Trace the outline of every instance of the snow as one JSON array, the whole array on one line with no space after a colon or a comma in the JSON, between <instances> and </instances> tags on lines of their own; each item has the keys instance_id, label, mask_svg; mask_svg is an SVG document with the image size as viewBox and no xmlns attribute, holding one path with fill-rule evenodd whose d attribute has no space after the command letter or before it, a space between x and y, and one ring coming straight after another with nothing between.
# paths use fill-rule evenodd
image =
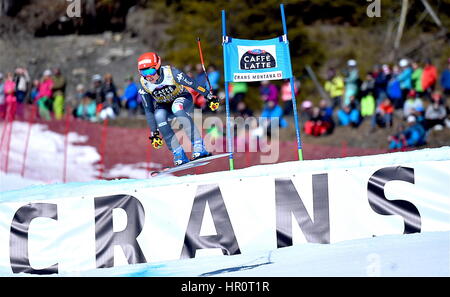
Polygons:
<instances>
[{"instance_id":1,"label":"snow","mask_svg":"<svg viewBox=\"0 0 450 297\"><path fill-rule=\"evenodd\" d=\"M27 123L14 121L12 127L8 166L8 173L14 173L7 179L11 182L14 182L18 187L23 179L25 186L29 184L27 180L43 182L47 184L59 182L63 182L63 173L65 136L48 130L46 125L38 124L30 125ZM67 156L67 174L66 179L70 181L90 181L96 179L98 172L94 164L100 160L100 156L94 147L81 144L87 141L87 137L76 133L70 132L67 138L68 143ZM14 178L16 173L21 173L24 161L25 145L29 128L30 133L28 149L25 164L24 176L20 179ZM1 161L5 161L4 145L2 148ZM6 183L2 182L1 191L7 190ZM0 124L0 130L3 130L3 124Z\"/></svg>"},{"instance_id":2,"label":"snow","mask_svg":"<svg viewBox=\"0 0 450 297\"><path fill-rule=\"evenodd\" d=\"M105 177L128 176L135 178L109 181L96 180L98 170L95 164L101 158L95 148L83 144L87 141L86 136L68 133L68 180L74 182L62 184L62 168L64 153L64 136L50 131L43 125L33 125L31 131L33 135L30 140L24 177L17 173L21 171L25 140L28 129L27 123L14 122L10 151L10 174L0 173L0 201L30 201L73 197L102 195L107 192L119 192L125 186L129 187L144 188L194 182L199 183L214 180L226 181L237 176L241 178L291 173L319 172L341 168L349 168L365 166L405 164L421 161L433 161L448 160L450 155L450 146L438 148L371 156L282 163L272 165L256 166L244 169L183 177L166 176L147 179L146 164L118 164L112 169L105 173ZM285 248L232 256L205 256L197 258L126 266L88 271L60 274L60 276L246 276L441 276L450 276L450 231L402 235L390 235L346 241L329 244L301 244ZM10 271L0 267L0 275L10 275Z\"/></svg>"},{"instance_id":3,"label":"snow","mask_svg":"<svg viewBox=\"0 0 450 297\"><path fill-rule=\"evenodd\" d=\"M60 276L136 276L172 276L185 277L202 276L225 277L283 277L306 276L327 276L331 277L348 276L380 276L384 277L403 276L450 276L450 232L430 232L417 234L399 235L387 235L378 237L346 241L332 244L317 244L309 243L263 252L230 256L209 256L197 258L146 264L129 265L119 268L106 268L72 274L60 274Z\"/></svg>"}]
</instances>

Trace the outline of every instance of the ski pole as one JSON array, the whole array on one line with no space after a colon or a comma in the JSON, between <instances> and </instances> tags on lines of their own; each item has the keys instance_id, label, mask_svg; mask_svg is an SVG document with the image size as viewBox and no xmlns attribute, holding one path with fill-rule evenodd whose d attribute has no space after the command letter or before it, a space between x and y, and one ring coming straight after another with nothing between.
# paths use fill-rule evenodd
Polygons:
<instances>
[{"instance_id":1,"label":"ski pole","mask_svg":"<svg viewBox=\"0 0 450 297\"><path fill-rule=\"evenodd\" d=\"M204 62L202 49L201 46L201 42L199 37L197 37L197 39L199 51L201 63L202 68L204 72L206 79L207 82L209 86L209 91L212 92L212 86L209 80L208 74L207 74Z\"/></svg>"}]
</instances>

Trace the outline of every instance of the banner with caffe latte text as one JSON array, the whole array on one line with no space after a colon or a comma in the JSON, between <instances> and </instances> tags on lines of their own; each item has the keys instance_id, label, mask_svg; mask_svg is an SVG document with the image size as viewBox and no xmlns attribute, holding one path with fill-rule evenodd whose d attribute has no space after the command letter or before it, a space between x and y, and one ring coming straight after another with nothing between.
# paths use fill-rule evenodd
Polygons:
<instances>
[{"instance_id":1,"label":"banner with caffe latte text","mask_svg":"<svg viewBox=\"0 0 450 297\"><path fill-rule=\"evenodd\" d=\"M273 80L288 79L292 77L292 70L288 42L285 36L281 36L276 38L265 40L251 40L237 39L229 37L225 38L223 46L224 47L225 77L225 82L245 82L269 80Z\"/></svg>"}]
</instances>

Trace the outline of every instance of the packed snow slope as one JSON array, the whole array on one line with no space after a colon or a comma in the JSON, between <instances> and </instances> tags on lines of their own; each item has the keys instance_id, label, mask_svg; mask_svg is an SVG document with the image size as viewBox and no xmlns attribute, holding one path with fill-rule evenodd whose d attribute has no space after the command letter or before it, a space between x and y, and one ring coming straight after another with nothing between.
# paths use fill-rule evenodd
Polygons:
<instances>
[{"instance_id":1,"label":"packed snow slope","mask_svg":"<svg viewBox=\"0 0 450 297\"><path fill-rule=\"evenodd\" d=\"M448 186L450 147L362 157L281 163L231 171L181 177L165 176L141 180L130 179L29 186L22 189L0 192L0 275L30 276L12 267L17 253L11 247L13 226L27 221L22 218L14 223L17 212L30 206L36 207L40 204L57 205L57 216L35 219L27 232L29 264L35 271L43 270L57 263L59 268L49 275L72 276L450 276L450 190ZM133 236L146 259L140 262L129 258L118 244L111 248L103 244L101 252L96 251L99 238L110 244L115 233L126 231L131 223L140 231ZM371 201L370 186L373 177L373 183L383 188L382 200L389 206L401 200L409 213L402 218L402 212L386 215ZM193 254L185 240L192 238L203 239L219 233L239 245L237 250L225 244L219 248L197 247ZM290 244L277 237L284 223L278 221L279 211L278 204L284 201L301 202L301 209L290 208L291 224L284 236L290 237ZM129 208L122 206L123 211L112 214L113 207L108 208L108 201L113 198L134 204L143 210L130 220ZM110 211L114 222L109 233L106 225L97 226ZM113 268L107 260L99 266L99 254L107 254L112 258ZM375 175L387 168L388 175ZM220 229L227 224L232 225L232 229ZM222 256L224 249L230 256ZM406 234L407 230L420 233ZM385 187L382 179L387 177ZM198 230L191 227L197 223Z\"/></svg>"}]
</instances>

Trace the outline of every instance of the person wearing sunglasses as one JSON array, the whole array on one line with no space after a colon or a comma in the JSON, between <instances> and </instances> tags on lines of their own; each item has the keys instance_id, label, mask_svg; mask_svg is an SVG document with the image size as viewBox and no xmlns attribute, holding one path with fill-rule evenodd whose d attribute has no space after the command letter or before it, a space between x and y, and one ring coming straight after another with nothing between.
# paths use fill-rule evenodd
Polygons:
<instances>
[{"instance_id":1,"label":"person wearing sunglasses","mask_svg":"<svg viewBox=\"0 0 450 297\"><path fill-rule=\"evenodd\" d=\"M170 125L169 121L175 118L179 121L183 129L191 141L193 149L192 154L192 160L206 157L211 155L206 149L201 134L195 125L190 113L193 108L193 98L190 92L192 89L204 96L212 110L216 110L219 104L219 100L196 81L183 72L169 65L161 66L161 59L156 53L150 52L140 56L138 60L138 70L141 77L140 82L141 86L139 90L150 130L150 140L154 148L159 149L165 142L172 153L174 157L174 164L177 166L186 163L190 161L187 157L175 134Z\"/></svg>"}]
</instances>

